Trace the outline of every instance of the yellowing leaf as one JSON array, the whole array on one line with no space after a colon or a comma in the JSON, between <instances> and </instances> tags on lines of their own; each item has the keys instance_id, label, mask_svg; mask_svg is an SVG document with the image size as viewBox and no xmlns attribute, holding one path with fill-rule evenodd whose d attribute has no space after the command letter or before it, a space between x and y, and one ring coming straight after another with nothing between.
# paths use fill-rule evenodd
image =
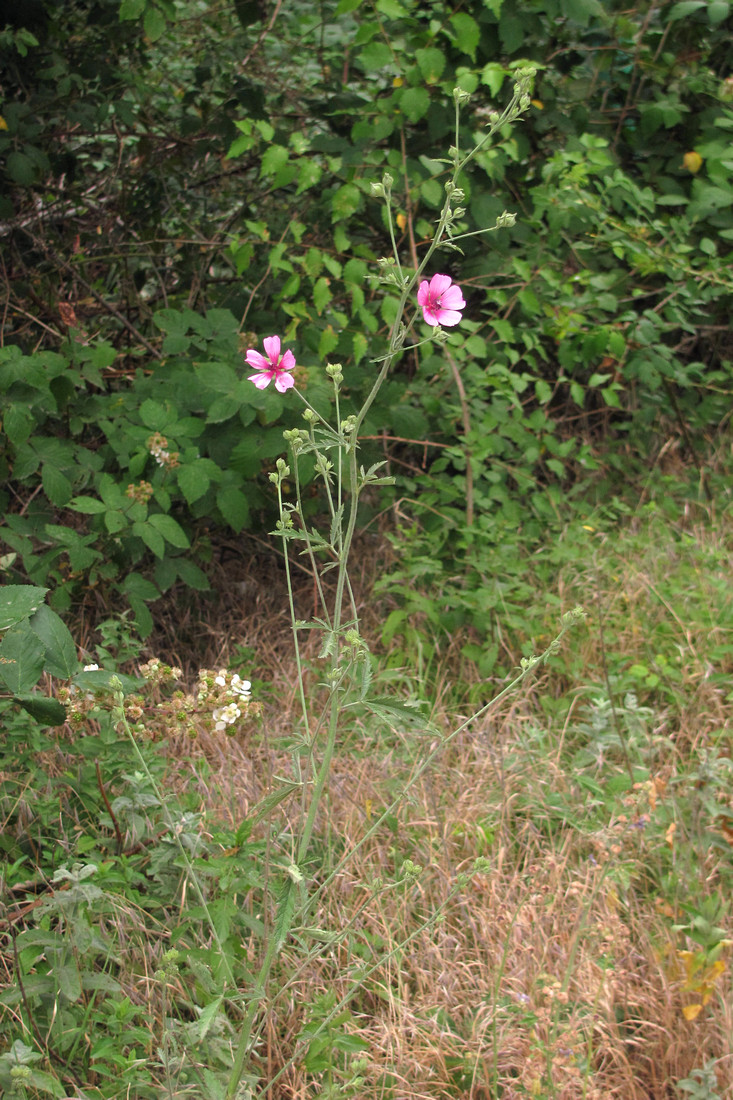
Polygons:
<instances>
[{"instance_id":1,"label":"yellowing leaf","mask_svg":"<svg viewBox=\"0 0 733 1100\"><path fill-rule=\"evenodd\" d=\"M538 99L531 99L531 105L540 110L544 110L544 105L542 101Z\"/></svg>"},{"instance_id":2,"label":"yellowing leaf","mask_svg":"<svg viewBox=\"0 0 733 1100\"><path fill-rule=\"evenodd\" d=\"M407 219L404 213L399 213L396 217L396 222L398 226L401 230L405 229L407 223Z\"/></svg>"},{"instance_id":3,"label":"yellowing leaf","mask_svg":"<svg viewBox=\"0 0 733 1100\"><path fill-rule=\"evenodd\" d=\"M702 1004L691 1004L693 1005L684 1006L682 1010L684 1016L686 1020L691 1021L695 1019L699 1015L703 1008Z\"/></svg>"},{"instance_id":4,"label":"yellowing leaf","mask_svg":"<svg viewBox=\"0 0 733 1100\"><path fill-rule=\"evenodd\" d=\"M399 76L393 77L393 87L398 88L403 86L404 82L403 78Z\"/></svg>"},{"instance_id":5,"label":"yellowing leaf","mask_svg":"<svg viewBox=\"0 0 733 1100\"><path fill-rule=\"evenodd\" d=\"M682 167L694 174L698 172L703 163L703 159L700 154L694 151L691 151L684 154L682 163Z\"/></svg>"},{"instance_id":6,"label":"yellowing leaf","mask_svg":"<svg viewBox=\"0 0 733 1100\"><path fill-rule=\"evenodd\" d=\"M6 131L8 130L8 126L6 121L3 116L0 115L0 130L4 130Z\"/></svg>"}]
</instances>

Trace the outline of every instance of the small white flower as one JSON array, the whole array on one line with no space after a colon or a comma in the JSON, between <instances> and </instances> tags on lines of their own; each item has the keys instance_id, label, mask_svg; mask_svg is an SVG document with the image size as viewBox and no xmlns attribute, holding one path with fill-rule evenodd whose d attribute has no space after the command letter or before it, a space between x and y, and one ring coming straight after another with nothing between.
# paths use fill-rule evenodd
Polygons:
<instances>
[{"instance_id":1,"label":"small white flower","mask_svg":"<svg viewBox=\"0 0 733 1100\"><path fill-rule=\"evenodd\" d=\"M85 665L83 669L84 672L94 671L99 670L99 666L95 663L90 663L92 664Z\"/></svg>"},{"instance_id":2,"label":"small white flower","mask_svg":"<svg viewBox=\"0 0 733 1100\"><path fill-rule=\"evenodd\" d=\"M241 710L233 703L221 708L215 709L213 715L216 731L223 731L227 725L233 725L241 715Z\"/></svg>"},{"instance_id":3,"label":"small white flower","mask_svg":"<svg viewBox=\"0 0 733 1100\"><path fill-rule=\"evenodd\" d=\"M226 677L225 673L221 672L215 677L215 684L221 687L226 687Z\"/></svg>"},{"instance_id":4,"label":"small white flower","mask_svg":"<svg viewBox=\"0 0 733 1100\"><path fill-rule=\"evenodd\" d=\"M233 674L230 687L233 693L236 695L246 699L251 695L251 682L247 680L242 680L238 674Z\"/></svg>"}]
</instances>

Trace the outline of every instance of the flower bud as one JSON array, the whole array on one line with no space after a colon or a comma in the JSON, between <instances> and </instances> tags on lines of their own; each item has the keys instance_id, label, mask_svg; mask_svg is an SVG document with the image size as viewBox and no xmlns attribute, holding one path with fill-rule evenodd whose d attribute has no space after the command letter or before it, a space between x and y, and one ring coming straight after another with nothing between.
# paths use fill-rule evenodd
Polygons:
<instances>
[{"instance_id":1,"label":"flower bud","mask_svg":"<svg viewBox=\"0 0 733 1100\"><path fill-rule=\"evenodd\" d=\"M515 225L516 221L516 214L505 211L496 219L496 228L511 227Z\"/></svg>"}]
</instances>

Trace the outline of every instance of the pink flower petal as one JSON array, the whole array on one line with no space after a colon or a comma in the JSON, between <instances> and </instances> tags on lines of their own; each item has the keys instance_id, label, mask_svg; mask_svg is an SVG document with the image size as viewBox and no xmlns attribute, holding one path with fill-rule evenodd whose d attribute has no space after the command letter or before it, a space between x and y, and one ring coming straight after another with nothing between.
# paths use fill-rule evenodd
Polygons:
<instances>
[{"instance_id":1,"label":"pink flower petal","mask_svg":"<svg viewBox=\"0 0 733 1100\"><path fill-rule=\"evenodd\" d=\"M452 281L449 275L435 274L430 282L430 294L434 299L444 293L451 285Z\"/></svg>"},{"instance_id":2,"label":"pink flower petal","mask_svg":"<svg viewBox=\"0 0 733 1100\"><path fill-rule=\"evenodd\" d=\"M457 324L461 321L462 317L461 313L453 310L441 310L439 314L439 325L449 327Z\"/></svg>"},{"instance_id":3,"label":"pink flower petal","mask_svg":"<svg viewBox=\"0 0 733 1100\"><path fill-rule=\"evenodd\" d=\"M457 310L465 308L466 303L463 298L460 288L456 285L452 285L441 294L441 308L451 310Z\"/></svg>"},{"instance_id":4,"label":"pink flower petal","mask_svg":"<svg viewBox=\"0 0 733 1100\"><path fill-rule=\"evenodd\" d=\"M278 372L275 378L275 387L280 393L284 393L294 385L294 380L291 374Z\"/></svg>"},{"instance_id":5,"label":"pink flower petal","mask_svg":"<svg viewBox=\"0 0 733 1100\"><path fill-rule=\"evenodd\" d=\"M296 364L296 360L291 350L286 350L282 357L279 365L279 369L289 371L295 368Z\"/></svg>"},{"instance_id":6,"label":"pink flower petal","mask_svg":"<svg viewBox=\"0 0 733 1100\"><path fill-rule=\"evenodd\" d=\"M280 354L280 339L277 335L263 339L263 344L271 364L275 366L278 362Z\"/></svg>"},{"instance_id":7,"label":"pink flower petal","mask_svg":"<svg viewBox=\"0 0 733 1100\"><path fill-rule=\"evenodd\" d=\"M268 386L274 374L273 370L257 374L248 377L248 380L252 382L258 389L262 390Z\"/></svg>"},{"instance_id":8,"label":"pink flower petal","mask_svg":"<svg viewBox=\"0 0 733 1100\"><path fill-rule=\"evenodd\" d=\"M257 351L253 349L247 350L245 358L247 363L251 366L259 370L271 370L272 364Z\"/></svg>"}]
</instances>

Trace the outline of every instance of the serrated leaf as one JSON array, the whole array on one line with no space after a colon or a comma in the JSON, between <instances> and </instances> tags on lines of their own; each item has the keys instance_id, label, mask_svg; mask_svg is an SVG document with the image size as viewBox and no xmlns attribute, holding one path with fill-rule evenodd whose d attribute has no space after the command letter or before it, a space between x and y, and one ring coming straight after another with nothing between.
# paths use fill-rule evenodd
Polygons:
<instances>
[{"instance_id":1,"label":"serrated leaf","mask_svg":"<svg viewBox=\"0 0 733 1100\"><path fill-rule=\"evenodd\" d=\"M225 520L233 529L238 534L249 521L250 514L249 503L245 495L235 487L220 489L217 495L217 504Z\"/></svg>"},{"instance_id":2,"label":"serrated leaf","mask_svg":"<svg viewBox=\"0 0 733 1100\"><path fill-rule=\"evenodd\" d=\"M461 50L469 55L475 63L476 51L480 37L479 25L473 17L462 12L458 12L450 17L449 21L452 26L456 36L457 44Z\"/></svg>"},{"instance_id":3,"label":"serrated leaf","mask_svg":"<svg viewBox=\"0 0 733 1100\"><path fill-rule=\"evenodd\" d=\"M278 904L274 927L274 933L278 952L285 942L289 933L295 908L296 900L295 884L290 877L284 883L278 898Z\"/></svg>"},{"instance_id":4,"label":"serrated leaf","mask_svg":"<svg viewBox=\"0 0 733 1100\"><path fill-rule=\"evenodd\" d=\"M410 122L416 123L427 114L430 104L430 97L428 91L423 86L407 87L402 93L400 97L400 108Z\"/></svg>"},{"instance_id":5,"label":"serrated leaf","mask_svg":"<svg viewBox=\"0 0 733 1100\"><path fill-rule=\"evenodd\" d=\"M136 522L132 528L132 533L141 539L145 544L157 557L162 558L165 553L165 543L163 538L160 533L147 522Z\"/></svg>"},{"instance_id":6,"label":"serrated leaf","mask_svg":"<svg viewBox=\"0 0 733 1100\"><path fill-rule=\"evenodd\" d=\"M424 80L428 83L435 83L441 76L445 67L446 61L444 53L440 50L434 47L426 47L428 48L417 49L415 55L419 69Z\"/></svg>"},{"instance_id":7,"label":"serrated leaf","mask_svg":"<svg viewBox=\"0 0 733 1100\"><path fill-rule=\"evenodd\" d=\"M332 214L332 223L347 219L353 215L358 209L361 199L361 194L358 188L353 183L346 183L337 189L331 200Z\"/></svg>"},{"instance_id":8,"label":"serrated leaf","mask_svg":"<svg viewBox=\"0 0 733 1100\"><path fill-rule=\"evenodd\" d=\"M32 431L34 419L27 409L18 404L12 404L3 412L2 428L8 440L15 446L22 444L28 439Z\"/></svg>"},{"instance_id":9,"label":"serrated leaf","mask_svg":"<svg viewBox=\"0 0 733 1100\"><path fill-rule=\"evenodd\" d=\"M28 693L36 684L43 673L45 658L45 648L26 622L7 631L0 644L0 677L14 695L22 695Z\"/></svg>"},{"instance_id":10,"label":"serrated leaf","mask_svg":"<svg viewBox=\"0 0 733 1100\"><path fill-rule=\"evenodd\" d=\"M53 698L37 695L14 695L14 700L41 725L48 726L58 726L63 725L67 718L67 713L62 704Z\"/></svg>"},{"instance_id":11,"label":"serrated leaf","mask_svg":"<svg viewBox=\"0 0 733 1100\"><path fill-rule=\"evenodd\" d=\"M178 576L187 586L199 591L207 591L210 587L207 576L198 566L184 558L176 559L175 563Z\"/></svg>"},{"instance_id":12,"label":"serrated leaf","mask_svg":"<svg viewBox=\"0 0 733 1100\"><path fill-rule=\"evenodd\" d=\"M148 3L145 12L143 22L144 33L150 42L155 42L161 37L166 28L166 18L162 11L155 5Z\"/></svg>"},{"instance_id":13,"label":"serrated leaf","mask_svg":"<svg viewBox=\"0 0 733 1100\"><path fill-rule=\"evenodd\" d=\"M148 521L170 544L178 548L187 549L190 547L190 542L184 531L178 523L170 516L164 513L156 513L149 516Z\"/></svg>"},{"instance_id":14,"label":"serrated leaf","mask_svg":"<svg viewBox=\"0 0 733 1100\"><path fill-rule=\"evenodd\" d=\"M366 356L368 346L368 340L364 333L360 332L355 332L352 339L353 358L356 365Z\"/></svg>"},{"instance_id":15,"label":"serrated leaf","mask_svg":"<svg viewBox=\"0 0 733 1100\"><path fill-rule=\"evenodd\" d=\"M69 502L69 508L82 514L100 514L106 511L107 505L99 499L87 496L78 496L73 498Z\"/></svg>"},{"instance_id":16,"label":"serrated leaf","mask_svg":"<svg viewBox=\"0 0 733 1100\"><path fill-rule=\"evenodd\" d=\"M206 493L210 485L210 479L205 470L193 463L178 468L177 473L178 484L188 504L192 504Z\"/></svg>"},{"instance_id":17,"label":"serrated leaf","mask_svg":"<svg viewBox=\"0 0 733 1100\"><path fill-rule=\"evenodd\" d=\"M76 645L70 632L62 620L50 607L42 605L29 621L30 628L45 648L45 671L58 678L69 679L79 668Z\"/></svg>"},{"instance_id":18,"label":"serrated leaf","mask_svg":"<svg viewBox=\"0 0 733 1100\"><path fill-rule=\"evenodd\" d=\"M120 21L132 20L138 18L145 8L146 0L121 0L118 17Z\"/></svg>"},{"instance_id":19,"label":"serrated leaf","mask_svg":"<svg viewBox=\"0 0 733 1100\"><path fill-rule=\"evenodd\" d=\"M160 596L160 592L155 584L138 573L130 573L125 579L119 588L129 597L134 597L143 600L155 600Z\"/></svg>"},{"instance_id":20,"label":"serrated leaf","mask_svg":"<svg viewBox=\"0 0 733 1100\"><path fill-rule=\"evenodd\" d=\"M140 407L140 416L143 424L152 431L158 431L162 432L171 422L171 413L163 405L151 399L146 399Z\"/></svg>"},{"instance_id":21,"label":"serrated leaf","mask_svg":"<svg viewBox=\"0 0 733 1100\"><path fill-rule=\"evenodd\" d=\"M49 463L45 463L42 468L42 482L44 491L49 501L58 508L63 508L68 502L72 495L72 485L68 478L56 467Z\"/></svg>"},{"instance_id":22,"label":"serrated leaf","mask_svg":"<svg viewBox=\"0 0 733 1100\"><path fill-rule=\"evenodd\" d=\"M32 615L43 604L48 588L28 585L5 585L0 588L0 630L6 630Z\"/></svg>"},{"instance_id":23,"label":"serrated leaf","mask_svg":"<svg viewBox=\"0 0 733 1100\"><path fill-rule=\"evenodd\" d=\"M291 781L285 780L282 786L276 790L271 792L258 802L251 812L250 819L253 825L268 817L272 811L293 793L293 792L302 788L302 784Z\"/></svg>"},{"instance_id":24,"label":"serrated leaf","mask_svg":"<svg viewBox=\"0 0 733 1100\"><path fill-rule=\"evenodd\" d=\"M279 170L287 163L289 155L288 149L283 146L273 144L268 147L261 160L260 177L276 175Z\"/></svg>"}]
</instances>

